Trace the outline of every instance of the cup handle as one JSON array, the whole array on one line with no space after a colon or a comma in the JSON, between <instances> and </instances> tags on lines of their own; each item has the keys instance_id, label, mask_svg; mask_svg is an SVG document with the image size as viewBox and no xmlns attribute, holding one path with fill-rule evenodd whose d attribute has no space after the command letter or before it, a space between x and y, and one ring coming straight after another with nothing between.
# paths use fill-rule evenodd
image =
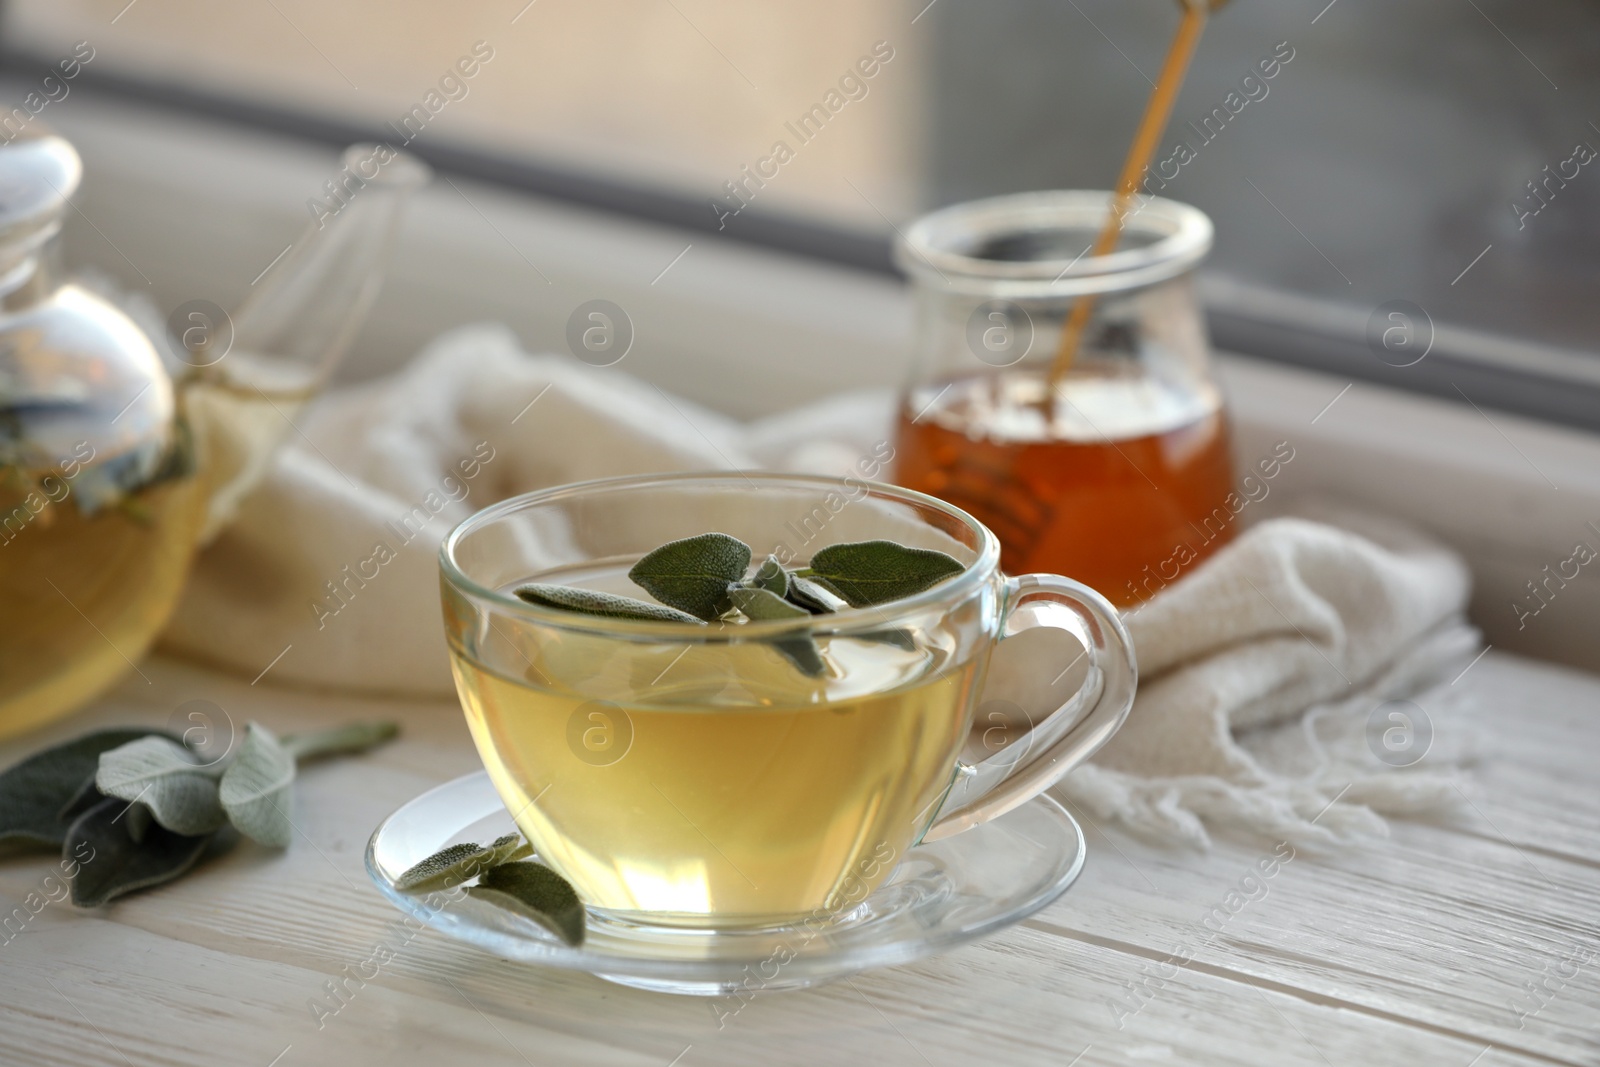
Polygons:
<instances>
[{"instance_id":1,"label":"cup handle","mask_svg":"<svg viewBox=\"0 0 1600 1067\"><path fill-rule=\"evenodd\" d=\"M1132 643L1114 607L1097 592L1078 582L1052 574L1035 574L1006 579L1001 640L1040 626L1064 629L1078 640L1089 660L1085 683L1076 693L1030 731L976 764L959 763L954 781L922 841L946 838L998 817L1038 795L1102 746L1123 723L1132 705L1137 682L1137 668ZM1025 605L1033 607L1028 617L1018 618L1017 609Z\"/></svg>"}]
</instances>

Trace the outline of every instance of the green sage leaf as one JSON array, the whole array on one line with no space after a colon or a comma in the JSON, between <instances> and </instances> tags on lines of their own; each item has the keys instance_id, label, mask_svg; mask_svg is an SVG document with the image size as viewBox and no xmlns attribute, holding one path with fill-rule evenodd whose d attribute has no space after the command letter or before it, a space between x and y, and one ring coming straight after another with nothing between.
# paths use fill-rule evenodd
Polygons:
<instances>
[{"instance_id":1,"label":"green sage leaf","mask_svg":"<svg viewBox=\"0 0 1600 1067\"><path fill-rule=\"evenodd\" d=\"M515 589L516 596L531 603L581 613L611 617L678 622L701 623L701 619L674 608L650 603L623 596L579 588L535 583L531 583Z\"/></svg>"},{"instance_id":2,"label":"green sage leaf","mask_svg":"<svg viewBox=\"0 0 1600 1067\"><path fill-rule=\"evenodd\" d=\"M487 846L465 843L450 846L426 858L403 873L394 884L402 891L420 893L440 891L462 884L484 873L488 868L517 860L532 854L532 847L516 833L501 837Z\"/></svg>"},{"instance_id":3,"label":"green sage leaf","mask_svg":"<svg viewBox=\"0 0 1600 1067\"><path fill-rule=\"evenodd\" d=\"M885 539L832 545L817 552L807 568L810 577L822 579L853 607L877 605L915 595L962 571L962 564L948 555L934 550L911 548Z\"/></svg>"},{"instance_id":4,"label":"green sage leaf","mask_svg":"<svg viewBox=\"0 0 1600 1067\"><path fill-rule=\"evenodd\" d=\"M826 663L814 639L808 635L775 639L771 642L772 648L785 658L802 673L809 677L820 677L826 674Z\"/></svg>"},{"instance_id":5,"label":"green sage leaf","mask_svg":"<svg viewBox=\"0 0 1600 1067\"><path fill-rule=\"evenodd\" d=\"M549 867L530 862L514 862L490 868L481 875L479 884L466 890L473 897L513 912L540 924L554 933L569 945L578 946L583 943L585 932L585 910L573 887Z\"/></svg>"},{"instance_id":6,"label":"green sage leaf","mask_svg":"<svg viewBox=\"0 0 1600 1067\"><path fill-rule=\"evenodd\" d=\"M71 901L79 907L95 907L130 892L170 881L187 872L201 857L215 835L182 836L151 822L138 841L131 835L125 812L132 812L127 802L115 797L105 798L78 817L67 831L63 848L63 863L76 867L71 880Z\"/></svg>"},{"instance_id":7,"label":"green sage leaf","mask_svg":"<svg viewBox=\"0 0 1600 1067\"><path fill-rule=\"evenodd\" d=\"M255 722L250 722L238 754L221 777L219 799L229 821L243 834L262 844L275 847L286 847L291 840L292 826L288 812L292 800L292 786L295 776L295 761L289 752L270 731Z\"/></svg>"},{"instance_id":8,"label":"green sage leaf","mask_svg":"<svg viewBox=\"0 0 1600 1067\"><path fill-rule=\"evenodd\" d=\"M743 578L750 564L751 550L748 545L724 533L709 533L667 543L644 556L629 570L629 577L658 600L708 622L718 619L729 607L729 587Z\"/></svg>"},{"instance_id":9,"label":"green sage leaf","mask_svg":"<svg viewBox=\"0 0 1600 1067\"><path fill-rule=\"evenodd\" d=\"M805 608L813 614L823 614L836 612L849 606L845 600L819 582L791 574L787 598L791 602Z\"/></svg>"},{"instance_id":10,"label":"green sage leaf","mask_svg":"<svg viewBox=\"0 0 1600 1067\"><path fill-rule=\"evenodd\" d=\"M227 821L218 797L218 768L201 765L192 753L182 745L162 736L145 736L100 755L95 780L96 788L104 795L145 806L158 825L179 835L192 836L212 833Z\"/></svg>"},{"instance_id":11,"label":"green sage leaf","mask_svg":"<svg viewBox=\"0 0 1600 1067\"><path fill-rule=\"evenodd\" d=\"M731 590L729 594L732 604L750 619L761 621L807 618L812 614L804 608L791 604L775 593L763 588L745 588L739 587Z\"/></svg>"},{"instance_id":12,"label":"green sage leaf","mask_svg":"<svg viewBox=\"0 0 1600 1067\"><path fill-rule=\"evenodd\" d=\"M280 742L298 764L312 759L363 752L395 738L399 733L399 725L393 722L382 721L351 724L308 733L286 735Z\"/></svg>"},{"instance_id":13,"label":"green sage leaf","mask_svg":"<svg viewBox=\"0 0 1600 1067\"><path fill-rule=\"evenodd\" d=\"M144 804L136 802L128 805L121 820L127 825L129 835L135 843L142 843L150 826L155 822L151 809Z\"/></svg>"},{"instance_id":14,"label":"green sage leaf","mask_svg":"<svg viewBox=\"0 0 1600 1067\"><path fill-rule=\"evenodd\" d=\"M145 728L121 728L96 731L33 754L0 773L0 843L10 842L60 848L75 818L98 801L99 793L93 786L101 754L148 735L165 733Z\"/></svg>"},{"instance_id":15,"label":"green sage leaf","mask_svg":"<svg viewBox=\"0 0 1600 1067\"><path fill-rule=\"evenodd\" d=\"M97 769L83 782L78 791L63 807L59 815L65 828L80 815L104 798L96 786L95 781Z\"/></svg>"},{"instance_id":16,"label":"green sage leaf","mask_svg":"<svg viewBox=\"0 0 1600 1067\"><path fill-rule=\"evenodd\" d=\"M751 620L781 620L811 617L811 613L806 609L790 603L771 591L764 589L735 588L729 592L734 605ZM818 677L825 673L826 666L816 642L809 633L771 639L770 645L807 676Z\"/></svg>"},{"instance_id":17,"label":"green sage leaf","mask_svg":"<svg viewBox=\"0 0 1600 1067\"><path fill-rule=\"evenodd\" d=\"M764 589L780 597L784 597L788 594L790 582L789 572L784 568L775 555L769 555L751 579L751 583L756 587Z\"/></svg>"},{"instance_id":18,"label":"green sage leaf","mask_svg":"<svg viewBox=\"0 0 1600 1067\"><path fill-rule=\"evenodd\" d=\"M916 652L918 647L914 637L910 632L902 628L896 628L862 633L852 635L860 640L888 644L892 645L908 652Z\"/></svg>"}]
</instances>

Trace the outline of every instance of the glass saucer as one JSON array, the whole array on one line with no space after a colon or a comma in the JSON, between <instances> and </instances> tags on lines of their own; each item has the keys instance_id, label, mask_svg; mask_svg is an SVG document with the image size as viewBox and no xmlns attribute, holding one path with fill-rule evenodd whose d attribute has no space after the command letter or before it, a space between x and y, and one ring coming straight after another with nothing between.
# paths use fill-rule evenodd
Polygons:
<instances>
[{"instance_id":1,"label":"glass saucer","mask_svg":"<svg viewBox=\"0 0 1600 1067\"><path fill-rule=\"evenodd\" d=\"M1085 850L1081 828L1059 802L1042 795L998 819L955 836L911 849L890 880L847 912L781 927L726 930L643 925L591 910L584 945L572 948L529 920L459 893L449 900L404 894L393 883L402 872L442 848L462 841L485 842L517 830L485 772L474 773L437 787L403 805L377 827L367 847L366 866L377 886L397 907L452 937L482 947L500 957L583 971L624 985L672 993L720 996L802 988L876 967L899 965L976 940L1025 918L1055 900L1080 874Z\"/></svg>"}]
</instances>

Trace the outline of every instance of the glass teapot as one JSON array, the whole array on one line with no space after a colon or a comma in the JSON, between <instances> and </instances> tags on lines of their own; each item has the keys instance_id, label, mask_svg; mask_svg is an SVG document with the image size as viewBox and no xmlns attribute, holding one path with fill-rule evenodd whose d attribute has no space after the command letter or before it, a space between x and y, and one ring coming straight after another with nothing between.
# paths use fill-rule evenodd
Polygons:
<instances>
[{"instance_id":1,"label":"glass teapot","mask_svg":"<svg viewBox=\"0 0 1600 1067\"><path fill-rule=\"evenodd\" d=\"M354 145L344 155L345 186L339 211L316 220L257 284L233 316L202 300L179 306L168 321L169 370L153 341L120 309L79 285L57 281L58 232L82 173L77 151L60 136L40 131L0 146L0 608L0 737L31 728L85 703L137 664L173 611L194 552L218 533L262 475L300 407L321 388L372 306L405 200L428 179L427 167L385 145Z\"/></svg>"}]
</instances>

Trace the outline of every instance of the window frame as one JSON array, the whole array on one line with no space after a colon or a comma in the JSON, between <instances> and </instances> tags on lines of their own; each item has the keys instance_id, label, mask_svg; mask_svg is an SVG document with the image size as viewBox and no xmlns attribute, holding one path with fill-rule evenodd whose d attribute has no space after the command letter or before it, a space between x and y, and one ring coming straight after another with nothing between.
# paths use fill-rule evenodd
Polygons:
<instances>
[{"instance_id":1,"label":"window frame","mask_svg":"<svg viewBox=\"0 0 1600 1067\"><path fill-rule=\"evenodd\" d=\"M1367 316L1360 310L1297 294L1250 286L1202 271L1201 291L1214 347L1254 359L1300 367L1484 409L1506 412L1591 432L1600 432L1600 365L1593 356L1434 323L1427 357L1409 367L1393 367L1378 359L1367 343ZM859 271L900 279L891 261L891 237L754 207L723 224L707 202L643 183L527 159L493 154L467 145L430 140L406 148L442 174L493 185L515 192ZM382 127L235 95L210 92L96 67L80 73L74 91L334 147L388 137ZM50 58L0 41L0 77L39 78L50 71Z\"/></svg>"}]
</instances>

